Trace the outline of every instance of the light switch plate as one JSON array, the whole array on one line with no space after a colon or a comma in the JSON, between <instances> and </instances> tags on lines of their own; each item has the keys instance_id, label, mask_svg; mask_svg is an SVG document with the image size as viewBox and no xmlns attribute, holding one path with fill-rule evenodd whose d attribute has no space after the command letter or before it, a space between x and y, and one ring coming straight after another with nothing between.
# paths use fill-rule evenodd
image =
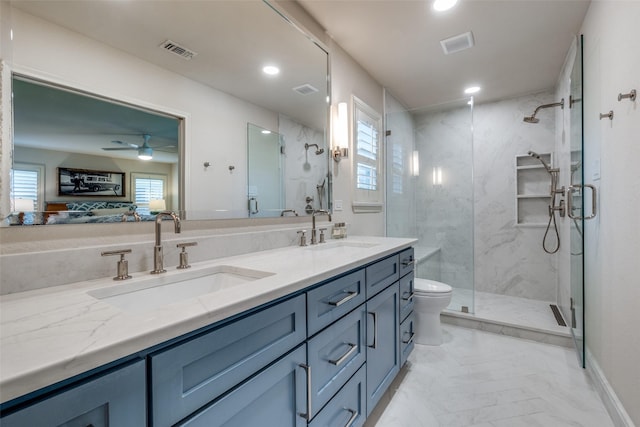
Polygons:
<instances>
[{"instance_id":1,"label":"light switch plate","mask_svg":"<svg viewBox=\"0 0 640 427\"><path fill-rule=\"evenodd\" d=\"M343 201L341 200L334 200L334 211L342 211L343 209Z\"/></svg>"}]
</instances>

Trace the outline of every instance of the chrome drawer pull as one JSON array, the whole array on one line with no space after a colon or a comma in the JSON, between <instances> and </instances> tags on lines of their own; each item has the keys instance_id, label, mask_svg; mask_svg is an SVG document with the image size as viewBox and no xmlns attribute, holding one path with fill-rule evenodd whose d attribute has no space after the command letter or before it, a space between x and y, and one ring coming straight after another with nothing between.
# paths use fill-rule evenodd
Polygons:
<instances>
[{"instance_id":1,"label":"chrome drawer pull","mask_svg":"<svg viewBox=\"0 0 640 427\"><path fill-rule=\"evenodd\" d=\"M311 378L311 366L304 364L299 364L299 366L305 370L307 378L307 391L306 395L307 413L299 413L300 416L304 418L309 422L311 418L311 399L312 395Z\"/></svg>"},{"instance_id":2,"label":"chrome drawer pull","mask_svg":"<svg viewBox=\"0 0 640 427\"><path fill-rule=\"evenodd\" d=\"M353 292L345 291L348 295L342 299L336 302L334 302L330 301L326 303L332 306L337 307L345 303L354 298L358 295L358 292Z\"/></svg>"},{"instance_id":3,"label":"chrome drawer pull","mask_svg":"<svg viewBox=\"0 0 640 427\"><path fill-rule=\"evenodd\" d=\"M345 427L351 427L358 415L358 412L351 409L346 408L342 408L345 410L351 413L351 416L345 425Z\"/></svg>"},{"instance_id":4,"label":"chrome drawer pull","mask_svg":"<svg viewBox=\"0 0 640 427\"><path fill-rule=\"evenodd\" d=\"M329 360L329 363L334 364L332 365L338 366L345 362L352 354L357 351L358 347L358 345L349 343L344 343L346 344L351 347L350 348L346 353L336 360Z\"/></svg>"},{"instance_id":5,"label":"chrome drawer pull","mask_svg":"<svg viewBox=\"0 0 640 427\"><path fill-rule=\"evenodd\" d=\"M411 266L416 264L415 259L410 259L408 260L403 260L402 263L403 266Z\"/></svg>"},{"instance_id":6,"label":"chrome drawer pull","mask_svg":"<svg viewBox=\"0 0 640 427\"><path fill-rule=\"evenodd\" d=\"M370 348L376 349L377 347L377 314L378 313L374 312L367 313L373 316L373 323L374 333L373 344L367 346Z\"/></svg>"},{"instance_id":7,"label":"chrome drawer pull","mask_svg":"<svg viewBox=\"0 0 640 427\"><path fill-rule=\"evenodd\" d=\"M404 340L403 338L402 342L405 344L410 344L414 339L415 333L413 332L411 332L408 340ZM406 332L405 333L406 335Z\"/></svg>"},{"instance_id":8,"label":"chrome drawer pull","mask_svg":"<svg viewBox=\"0 0 640 427\"><path fill-rule=\"evenodd\" d=\"M414 292L404 292L402 295L401 299L407 301L414 297Z\"/></svg>"}]
</instances>

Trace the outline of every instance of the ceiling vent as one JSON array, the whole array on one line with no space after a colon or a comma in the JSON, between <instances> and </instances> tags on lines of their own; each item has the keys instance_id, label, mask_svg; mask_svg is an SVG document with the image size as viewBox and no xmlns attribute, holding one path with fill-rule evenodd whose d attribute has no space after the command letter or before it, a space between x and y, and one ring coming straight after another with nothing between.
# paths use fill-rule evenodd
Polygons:
<instances>
[{"instance_id":1,"label":"ceiling vent","mask_svg":"<svg viewBox=\"0 0 640 427\"><path fill-rule=\"evenodd\" d=\"M318 89L307 83L300 86L294 87L293 90L302 95L308 95L313 93L318 92Z\"/></svg>"},{"instance_id":2,"label":"ceiling vent","mask_svg":"<svg viewBox=\"0 0 640 427\"><path fill-rule=\"evenodd\" d=\"M468 49L474 46L474 38L472 32L467 32L462 34L451 37L440 41L443 50L446 55L454 53Z\"/></svg>"},{"instance_id":3,"label":"ceiling vent","mask_svg":"<svg viewBox=\"0 0 640 427\"><path fill-rule=\"evenodd\" d=\"M170 40L167 40L161 44L160 47L183 58L183 59L190 60L197 55L197 53L178 44Z\"/></svg>"}]
</instances>

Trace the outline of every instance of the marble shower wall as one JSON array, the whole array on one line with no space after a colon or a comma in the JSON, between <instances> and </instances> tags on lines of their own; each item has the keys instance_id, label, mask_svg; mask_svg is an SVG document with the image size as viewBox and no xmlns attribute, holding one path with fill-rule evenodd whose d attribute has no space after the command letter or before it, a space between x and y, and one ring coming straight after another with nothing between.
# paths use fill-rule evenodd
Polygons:
<instances>
[{"instance_id":1,"label":"marble shower wall","mask_svg":"<svg viewBox=\"0 0 640 427\"><path fill-rule=\"evenodd\" d=\"M457 288L473 289L474 280L473 211L473 166L471 109L466 105L467 99L443 107L440 111L414 115L416 147L420 154L420 173L416 183L416 218L418 237L423 246L440 248L440 277L428 274L424 277L439 280ZM433 181L438 179L438 171L441 171L441 183ZM437 174L434 179L434 168Z\"/></svg>"},{"instance_id":2,"label":"marble shower wall","mask_svg":"<svg viewBox=\"0 0 640 427\"><path fill-rule=\"evenodd\" d=\"M523 117L531 114L538 105L556 102L554 91L548 91L535 94L476 106L474 110L474 181L475 273L476 290L555 302L557 283L557 255L546 254L541 247L545 228L538 226L515 226L515 195L515 155L525 155L530 149L539 153L553 153L555 146L556 109L541 110L537 116L541 121L537 124L523 123Z\"/></svg>"},{"instance_id":3,"label":"marble shower wall","mask_svg":"<svg viewBox=\"0 0 640 427\"><path fill-rule=\"evenodd\" d=\"M324 141L324 132L313 129L296 122L284 115L279 115L279 132L283 140L284 149L285 185L285 208L294 210L301 216L308 215L305 210L307 196L312 197L313 201L309 204L315 209L321 209L317 186L324 184L324 189L322 199L322 209L327 209L327 191L329 186L326 175L328 168L328 151ZM305 150L305 143L315 144L324 149L324 153L320 155L315 154L315 146Z\"/></svg>"},{"instance_id":4,"label":"marble shower wall","mask_svg":"<svg viewBox=\"0 0 640 427\"><path fill-rule=\"evenodd\" d=\"M386 235L392 237L416 237L416 221L415 186L416 178L412 176L411 167L411 160L414 147L414 124L412 115L394 98L387 93L385 98L386 123L384 128L392 133L385 138L386 148L387 193L386 198Z\"/></svg>"}]
</instances>

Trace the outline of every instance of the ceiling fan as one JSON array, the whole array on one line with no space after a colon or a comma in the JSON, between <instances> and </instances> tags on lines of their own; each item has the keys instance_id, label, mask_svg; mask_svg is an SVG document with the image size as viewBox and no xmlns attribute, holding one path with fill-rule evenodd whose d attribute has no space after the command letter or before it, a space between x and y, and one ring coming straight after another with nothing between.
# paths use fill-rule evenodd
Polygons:
<instances>
[{"instance_id":1,"label":"ceiling fan","mask_svg":"<svg viewBox=\"0 0 640 427\"><path fill-rule=\"evenodd\" d=\"M138 150L138 158L142 160L151 160L153 156L154 149L161 151L175 152L175 145L168 145L157 147L150 147L149 142L151 135L149 134L142 134L144 141L142 145L134 144L117 140L112 141L112 143L122 145L119 147L103 147L102 149L107 151L128 150Z\"/></svg>"}]
</instances>

